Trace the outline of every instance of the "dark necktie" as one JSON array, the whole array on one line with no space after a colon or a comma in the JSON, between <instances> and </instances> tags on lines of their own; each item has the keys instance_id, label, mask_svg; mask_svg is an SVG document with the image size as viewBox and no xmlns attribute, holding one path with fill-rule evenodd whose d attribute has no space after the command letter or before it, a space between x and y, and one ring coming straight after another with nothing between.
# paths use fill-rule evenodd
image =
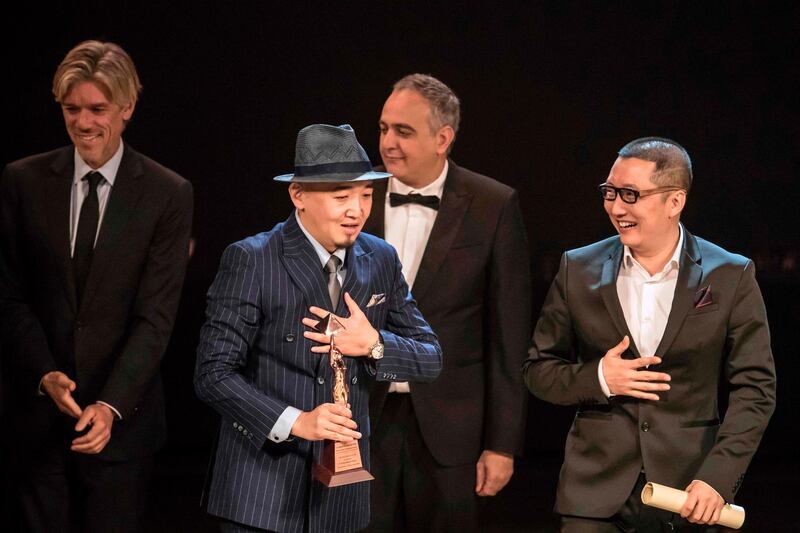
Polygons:
<instances>
[{"instance_id":1,"label":"dark necktie","mask_svg":"<svg viewBox=\"0 0 800 533\"><path fill-rule=\"evenodd\" d=\"M421 195L417 193L413 193L406 195L395 193L390 193L390 206L395 207L411 203L413 203L436 210L438 210L440 205L440 201L438 197L434 195Z\"/></svg>"},{"instance_id":2,"label":"dark necktie","mask_svg":"<svg viewBox=\"0 0 800 533\"><path fill-rule=\"evenodd\" d=\"M97 192L97 186L105 178L98 172L90 172L82 179L88 181L89 187L88 193L82 204L79 217L73 257L73 266L76 284L78 303L80 303L88 276L92 260L94 244L97 232L99 217L99 202Z\"/></svg>"},{"instance_id":3,"label":"dark necktie","mask_svg":"<svg viewBox=\"0 0 800 533\"><path fill-rule=\"evenodd\" d=\"M338 304L341 289L341 285L338 278L338 272L341 266L341 261L339 257L332 254L324 267L324 271L328 274L328 290L334 312Z\"/></svg>"}]
</instances>

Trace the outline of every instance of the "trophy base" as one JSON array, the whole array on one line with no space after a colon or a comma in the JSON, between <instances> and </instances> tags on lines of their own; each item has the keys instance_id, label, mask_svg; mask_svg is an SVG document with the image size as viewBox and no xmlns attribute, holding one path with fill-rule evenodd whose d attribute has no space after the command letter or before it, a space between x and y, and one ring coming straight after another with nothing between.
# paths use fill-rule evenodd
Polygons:
<instances>
[{"instance_id":1,"label":"trophy base","mask_svg":"<svg viewBox=\"0 0 800 533\"><path fill-rule=\"evenodd\" d=\"M345 443L340 442L326 441L324 445L321 463L313 465L312 473L314 478L318 480L327 487L334 487L375 479L363 466L357 442L353 441Z\"/></svg>"},{"instance_id":2,"label":"trophy base","mask_svg":"<svg viewBox=\"0 0 800 533\"><path fill-rule=\"evenodd\" d=\"M319 464L315 464L312 471L314 478L321 482L325 486L331 488L359 482L374 480L374 478L365 468L360 468L339 472L334 472Z\"/></svg>"}]
</instances>

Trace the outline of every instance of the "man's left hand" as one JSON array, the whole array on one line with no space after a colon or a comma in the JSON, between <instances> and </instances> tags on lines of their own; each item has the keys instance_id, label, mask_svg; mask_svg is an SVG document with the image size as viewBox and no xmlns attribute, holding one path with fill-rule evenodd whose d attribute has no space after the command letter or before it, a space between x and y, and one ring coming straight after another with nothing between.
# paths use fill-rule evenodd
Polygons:
<instances>
[{"instance_id":1,"label":"man's left hand","mask_svg":"<svg viewBox=\"0 0 800 533\"><path fill-rule=\"evenodd\" d=\"M89 454L96 454L101 452L105 448L111 437L111 430L114 419L114 414L108 406L96 403L85 408L75 427L75 431L83 431L87 426L91 426L89 432L84 435L73 440L71 450L75 452Z\"/></svg>"},{"instance_id":2,"label":"man's left hand","mask_svg":"<svg viewBox=\"0 0 800 533\"><path fill-rule=\"evenodd\" d=\"M475 490L478 496L493 496L503 489L510 479L513 473L513 468L514 458L512 454L488 450L484 450L481 455L477 464L477 480Z\"/></svg>"},{"instance_id":3,"label":"man's left hand","mask_svg":"<svg viewBox=\"0 0 800 533\"><path fill-rule=\"evenodd\" d=\"M338 350L344 355L354 357L367 356L371 347L380 339L378 331L374 329L355 301L350 297L349 293L344 293L344 299L350 313L350 318L337 317L345 329L335 334L335 344ZM319 353L328 353L330 346L330 338L322 333L311 331L306 331L303 336L323 345L312 347L312 352ZM320 318L325 318L330 312L312 305L310 312ZM315 328L319 321L309 318L303 318L302 323L308 327Z\"/></svg>"},{"instance_id":4,"label":"man's left hand","mask_svg":"<svg viewBox=\"0 0 800 533\"><path fill-rule=\"evenodd\" d=\"M724 505L724 501L717 491L705 482L698 480L694 480L685 489L689 495L680 513L682 517L693 523L713 525L717 523Z\"/></svg>"}]
</instances>

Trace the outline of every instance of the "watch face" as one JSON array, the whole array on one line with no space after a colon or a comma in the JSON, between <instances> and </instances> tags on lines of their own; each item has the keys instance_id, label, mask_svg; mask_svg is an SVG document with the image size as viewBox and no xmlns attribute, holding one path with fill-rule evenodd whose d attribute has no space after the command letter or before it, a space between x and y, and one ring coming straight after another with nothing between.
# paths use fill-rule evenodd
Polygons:
<instances>
[{"instance_id":1,"label":"watch face","mask_svg":"<svg viewBox=\"0 0 800 533\"><path fill-rule=\"evenodd\" d=\"M384 349L384 345L380 343L379 343L372 347L370 355L373 359L379 359L383 357Z\"/></svg>"}]
</instances>

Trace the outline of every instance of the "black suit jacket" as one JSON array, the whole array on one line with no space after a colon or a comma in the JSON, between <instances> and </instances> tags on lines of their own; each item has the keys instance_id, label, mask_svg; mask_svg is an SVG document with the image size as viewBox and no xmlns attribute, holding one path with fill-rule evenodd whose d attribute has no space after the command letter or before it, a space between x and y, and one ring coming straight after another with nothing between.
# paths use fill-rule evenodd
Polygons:
<instances>
[{"instance_id":1,"label":"black suit jacket","mask_svg":"<svg viewBox=\"0 0 800 533\"><path fill-rule=\"evenodd\" d=\"M73 179L74 150L72 146L18 160L4 168L0 185L0 316L8 360L14 376L14 401L25 414L23 438L30 443L29 452L51 440L66 416L58 412L50 398L36 395L41 376L58 369L78 383L74 395L82 408L100 399L114 406L124 418L114 424L111 440L100 456L107 459L120 460L152 454L165 439L164 404L159 368L173 325L186 265L192 214L192 188L190 182L126 146L103 219L81 305L76 306L76 292L70 257L70 192Z\"/></svg>"},{"instance_id":2,"label":"black suit jacket","mask_svg":"<svg viewBox=\"0 0 800 533\"><path fill-rule=\"evenodd\" d=\"M732 501L775 406L775 372L764 305L751 261L686 233L674 297L666 328L656 353L663 359L657 370L671 374L670 391L659 393L660 401L642 401L623 396L605 398L598 381L597 368L606 351L630 335L617 294L616 281L624 250L618 236L564 254L536 327L529 358L523 366L527 385L534 394L549 402L579 407L567 439L555 510L563 514L606 518L618 510L630 493L643 466L647 480L683 489L695 478L707 482L727 501ZM722 385L729 390L728 408L721 424L717 396ZM640 356L634 343L624 357Z\"/></svg>"},{"instance_id":3,"label":"black suit jacket","mask_svg":"<svg viewBox=\"0 0 800 533\"><path fill-rule=\"evenodd\" d=\"M413 406L426 446L440 464L450 466L475 462L484 449L517 454L523 451L527 396L519 371L529 344L531 321L530 265L527 241L516 191L492 179L460 167L450 160L440 208L429 238L412 291L424 316L438 336L442 348L444 365L438 380L432 384L410 383ZM364 231L384 237L385 196L387 183L376 183L372 212ZM370 412L374 427L380 426L380 415L389 385L379 382L370 397Z\"/></svg>"}]
</instances>

